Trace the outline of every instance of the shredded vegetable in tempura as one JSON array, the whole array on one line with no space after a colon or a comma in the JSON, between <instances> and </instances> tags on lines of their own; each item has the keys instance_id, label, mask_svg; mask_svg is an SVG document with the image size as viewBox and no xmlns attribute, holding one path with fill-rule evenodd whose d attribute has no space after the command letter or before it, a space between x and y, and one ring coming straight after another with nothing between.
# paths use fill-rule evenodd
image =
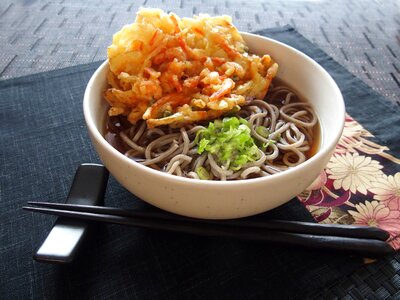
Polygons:
<instances>
[{"instance_id":1,"label":"shredded vegetable in tempura","mask_svg":"<svg viewBox=\"0 0 400 300\"><path fill-rule=\"evenodd\" d=\"M104 94L111 107L108 112L110 116L123 115L133 124L144 118L149 128L164 125L175 127L204 120L215 119L230 111L237 111L245 104L247 98L263 99L278 69L278 65L267 54L261 57L248 53L248 49L238 30L232 25L230 16L211 17L207 15L200 15L193 18L180 18L172 13L168 14L158 9L142 9L138 11L135 23L125 26L114 35L112 44L108 49L109 71L107 79L110 86Z\"/></svg>"}]
</instances>

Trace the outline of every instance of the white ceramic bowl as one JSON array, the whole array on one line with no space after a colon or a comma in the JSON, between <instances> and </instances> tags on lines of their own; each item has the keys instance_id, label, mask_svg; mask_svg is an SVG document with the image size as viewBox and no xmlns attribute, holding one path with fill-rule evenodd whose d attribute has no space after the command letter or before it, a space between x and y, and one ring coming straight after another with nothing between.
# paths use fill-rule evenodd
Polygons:
<instances>
[{"instance_id":1,"label":"white ceramic bowl","mask_svg":"<svg viewBox=\"0 0 400 300\"><path fill-rule=\"evenodd\" d=\"M106 113L108 106L102 95L107 86L106 77L108 62L104 62L96 71L90 79L85 92L83 106L86 123L93 144L103 163L120 184L134 194L150 204L170 212L191 217L214 219L223 219L243 217L267 211L285 203L308 187L323 169L326 165L339 139L343 129L345 112L344 103L340 90L332 78L322 67L309 57L295 49L277 41L256 35L243 33L244 38L252 52L260 55L268 52L279 65L278 77L299 92L301 96L309 101L314 108L318 116L321 128L321 145L317 154L300 165L278 174L267 177L252 179L222 182L218 181L205 181L179 177L154 170L133 161L114 149L102 136Z\"/></svg>"}]
</instances>

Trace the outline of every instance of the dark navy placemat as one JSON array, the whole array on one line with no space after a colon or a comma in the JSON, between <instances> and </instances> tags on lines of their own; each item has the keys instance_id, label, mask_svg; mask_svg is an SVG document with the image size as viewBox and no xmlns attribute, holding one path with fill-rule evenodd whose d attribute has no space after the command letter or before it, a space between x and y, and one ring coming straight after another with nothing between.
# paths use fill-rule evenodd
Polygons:
<instances>
[{"instance_id":1,"label":"dark navy placemat","mask_svg":"<svg viewBox=\"0 0 400 300\"><path fill-rule=\"evenodd\" d=\"M74 173L80 162L99 162L87 135L82 112L82 98L87 81L99 63L94 63L0 82L1 165L0 216L0 292L5 299L48 298L86 299L90 298L171 299L270 299L297 298L321 288L350 273L361 265L361 259L342 254L329 253L267 244L195 237L188 235L159 232L116 226L99 226L84 246L77 260L72 264L63 266L41 264L32 260L31 256L47 234L54 219L48 216L34 215L22 211L21 207L29 200L64 202ZM339 81L349 76L344 69L316 47L290 28L267 30L262 33L290 44L306 52L324 65ZM106 195L106 205L141 208L148 206L130 194L111 178ZM349 87L339 82L349 105L360 99L360 95L388 108L390 113L393 108L379 102L378 96L366 86L362 86L359 80L352 78L353 84ZM296 199L268 213L266 217L303 220L312 220L311 216ZM358 117L354 110L353 117Z\"/></svg>"}]
</instances>

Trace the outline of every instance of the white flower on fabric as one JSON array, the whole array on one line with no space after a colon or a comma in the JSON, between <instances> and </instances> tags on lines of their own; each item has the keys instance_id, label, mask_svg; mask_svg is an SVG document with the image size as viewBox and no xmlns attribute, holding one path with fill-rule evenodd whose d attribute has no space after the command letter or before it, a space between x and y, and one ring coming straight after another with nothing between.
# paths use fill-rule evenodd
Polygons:
<instances>
[{"instance_id":1,"label":"white flower on fabric","mask_svg":"<svg viewBox=\"0 0 400 300\"><path fill-rule=\"evenodd\" d=\"M393 176L388 176L384 175L380 178L377 178L376 181L373 181L371 186L370 191L375 194L373 197L376 200L381 201L387 205L390 209L395 210L400 210L400 171Z\"/></svg>"},{"instance_id":2,"label":"white flower on fabric","mask_svg":"<svg viewBox=\"0 0 400 300\"><path fill-rule=\"evenodd\" d=\"M365 203L355 204L356 211L349 210L348 212L352 215L355 221L354 224L372 226L381 228L391 233L399 234L400 230L400 223L398 222L400 215L400 211L391 211L388 207L381 203L377 201L365 201Z\"/></svg>"},{"instance_id":3,"label":"white flower on fabric","mask_svg":"<svg viewBox=\"0 0 400 300\"><path fill-rule=\"evenodd\" d=\"M382 177L383 173L381 170L383 168L378 161L374 160L370 157L361 155L357 153L347 153L344 155L337 154L333 156L327 166L326 171L329 175L328 178L333 180L334 189L343 189L346 191L350 190L351 193L359 192L365 195L367 194L367 189L371 187L371 182L376 180L377 178Z\"/></svg>"},{"instance_id":4,"label":"white flower on fabric","mask_svg":"<svg viewBox=\"0 0 400 300\"><path fill-rule=\"evenodd\" d=\"M360 203L355 205L356 211L350 210L348 211L353 217L355 221L354 224L361 225L377 227L387 231L390 235L389 243L396 249L400 249L400 211L396 210L392 210L381 202L377 201L365 201L364 203Z\"/></svg>"}]
</instances>

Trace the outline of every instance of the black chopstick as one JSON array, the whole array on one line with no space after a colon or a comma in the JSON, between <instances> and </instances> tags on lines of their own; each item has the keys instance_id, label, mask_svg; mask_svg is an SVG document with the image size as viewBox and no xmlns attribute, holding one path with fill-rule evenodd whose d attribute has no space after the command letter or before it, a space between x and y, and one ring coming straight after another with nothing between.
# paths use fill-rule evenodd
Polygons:
<instances>
[{"instance_id":1,"label":"black chopstick","mask_svg":"<svg viewBox=\"0 0 400 300\"><path fill-rule=\"evenodd\" d=\"M348 237L299 233L271 230L254 226L253 228L227 225L223 222L219 223L213 220L212 224L204 223L200 224L195 222L184 222L174 219L164 219L148 217L144 214L135 217L110 214L77 211L39 207L22 207L26 210L65 217L104 222L153 229L187 233L204 236L236 238L246 240L264 241L282 243L297 246L303 246L320 249L328 249L338 251L347 251L368 256L376 256L390 253L394 251L390 245L381 240L377 239L354 238ZM75 207L75 209L84 209L81 207Z\"/></svg>"},{"instance_id":2,"label":"black chopstick","mask_svg":"<svg viewBox=\"0 0 400 300\"><path fill-rule=\"evenodd\" d=\"M307 222L292 221L272 220L253 220L248 218L244 219L221 220L215 221L216 220L197 219L179 216L160 211L142 211L109 207L82 205L54 203L46 202L28 202L28 204L42 207L81 212L85 212L105 214L137 218L149 218L163 220L168 220L195 223L213 225L222 225L238 227L257 228L296 233L345 237L358 238L375 239L385 241L390 237L389 233L381 229L375 227L361 226L348 226L332 224L322 224Z\"/></svg>"}]
</instances>

